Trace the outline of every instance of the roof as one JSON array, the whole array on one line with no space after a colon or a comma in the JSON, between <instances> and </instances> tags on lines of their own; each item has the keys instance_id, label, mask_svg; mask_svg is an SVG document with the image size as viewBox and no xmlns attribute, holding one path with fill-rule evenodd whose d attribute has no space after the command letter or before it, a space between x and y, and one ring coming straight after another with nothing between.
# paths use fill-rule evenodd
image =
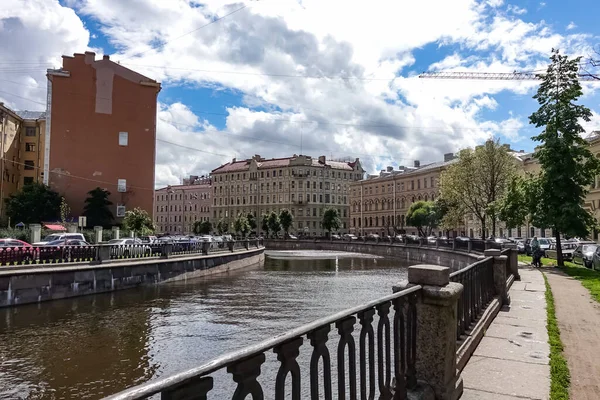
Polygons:
<instances>
[{"instance_id":1,"label":"roof","mask_svg":"<svg viewBox=\"0 0 600 400\"><path fill-rule=\"evenodd\" d=\"M237 161L233 160L232 162L222 165L211 171L211 173L222 173L246 171L249 170L252 159L247 159L245 160ZM332 169L352 171L357 161L349 162L343 162L326 160L324 164L320 162L318 158L311 158L311 167L328 167ZM288 157L286 158L275 158L266 160L262 159L257 162L258 169L267 169L283 167L289 167L291 161L297 157ZM301 169L304 165L292 165Z\"/></svg>"},{"instance_id":2,"label":"roof","mask_svg":"<svg viewBox=\"0 0 600 400\"><path fill-rule=\"evenodd\" d=\"M185 190L202 189L206 189L211 187L209 183L203 183L205 184L184 185L172 185L165 187L157 189L156 188L154 192L165 191L170 188L170 189L175 190Z\"/></svg>"},{"instance_id":3,"label":"roof","mask_svg":"<svg viewBox=\"0 0 600 400\"><path fill-rule=\"evenodd\" d=\"M20 117L25 120L34 120L45 119L45 111L32 111L24 110L22 111L15 111L16 114Z\"/></svg>"},{"instance_id":4,"label":"roof","mask_svg":"<svg viewBox=\"0 0 600 400\"><path fill-rule=\"evenodd\" d=\"M67 229L61 225L59 224L44 224L44 227L50 230L55 231L66 231Z\"/></svg>"},{"instance_id":5,"label":"roof","mask_svg":"<svg viewBox=\"0 0 600 400\"><path fill-rule=\"evenodd\" d=\"M352 184L359 184L362 182L370 182L376 180L383 180L394 177L399 176L404 176L427 172L432 170L450 165L458 161L458 158L455 158L448 161L444 161L436 162L424 165L420 167L412 167L403 171L401 170L396 170L389 172L384 172L380 175L369 175L369 178L362 180L353 182Z\"/></svg>"}]
</instances>

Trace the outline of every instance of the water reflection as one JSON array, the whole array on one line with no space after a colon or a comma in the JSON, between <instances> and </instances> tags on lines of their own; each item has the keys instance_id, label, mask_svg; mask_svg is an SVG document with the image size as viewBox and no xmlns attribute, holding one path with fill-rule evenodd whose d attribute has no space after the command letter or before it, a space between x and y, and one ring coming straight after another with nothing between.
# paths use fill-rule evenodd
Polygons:
<instances>
[{"instance_id":1,"label":"water reflection","mask_svg":"<svg viewBox=\"0 0 600 400\"><path fill-rule=\"evenodd\" d=\"M327 259L319 259L315 252L302 253L309 258L278 252L268 256L264 265L228 276L163 285L0 310L0 398L66 399L71 398L96 399L159 376L176 372L199 365L225 352L248 345L309 321L390 293L390 286L406 274L402 262L392 259L324 254Z\"/></svg>"}]
</instances>

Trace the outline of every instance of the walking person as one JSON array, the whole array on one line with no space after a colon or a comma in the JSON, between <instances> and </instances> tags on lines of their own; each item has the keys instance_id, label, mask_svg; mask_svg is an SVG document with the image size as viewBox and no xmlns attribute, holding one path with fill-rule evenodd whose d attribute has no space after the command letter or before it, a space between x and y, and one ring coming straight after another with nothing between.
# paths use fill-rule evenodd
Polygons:
<instances>
[{"instance_id":1,"label":"walking person","mask_svg":"<svg viewBox=\"0 0 600 400\"><path fill-rule=\"evenodd\" d=\"M538 240L535 236L530 243L532 255L532 265L535 267L540 267L541 265L541 255L542 257L540 245Z\"/></svg>"}]
</instances>

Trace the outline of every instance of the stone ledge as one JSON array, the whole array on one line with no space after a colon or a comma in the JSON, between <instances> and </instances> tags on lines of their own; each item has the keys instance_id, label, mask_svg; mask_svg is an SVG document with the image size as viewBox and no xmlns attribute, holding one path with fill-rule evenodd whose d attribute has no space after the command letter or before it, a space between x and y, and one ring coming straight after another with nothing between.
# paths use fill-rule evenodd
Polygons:
<instances>
[{"instance_id":1,"label":"stone ledge","mask_svg":"<svg viewBox=\"0 0 600 400\"><path fill-rule=\"evenodd\" d=\"M413 284L443 286L449 283L449 279L450 269L447 267L433 265L422 264L408 267L408 281Z\"/></svg>"}]
</instances>

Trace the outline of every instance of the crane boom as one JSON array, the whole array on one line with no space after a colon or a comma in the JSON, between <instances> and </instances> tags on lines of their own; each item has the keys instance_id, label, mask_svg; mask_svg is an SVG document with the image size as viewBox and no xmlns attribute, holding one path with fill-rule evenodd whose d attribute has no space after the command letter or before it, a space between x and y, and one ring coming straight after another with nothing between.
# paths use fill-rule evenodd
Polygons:
<instances>
[{"instance_id":1,"label":"crane boom","mask_svg":"<svg viewBox=\"0 0 600 400\"><path fill-rule=\"evenodd\" d=\"M424 72L418 76L419 78L432 79L460 79L483 80L539 80L538 74L529 72L515 72L509 73L501 73L479 72ZM583 81L591 81L600 82L600 77L592 74L579 74L579 79Z\"/></svg>"}]
</instances>

